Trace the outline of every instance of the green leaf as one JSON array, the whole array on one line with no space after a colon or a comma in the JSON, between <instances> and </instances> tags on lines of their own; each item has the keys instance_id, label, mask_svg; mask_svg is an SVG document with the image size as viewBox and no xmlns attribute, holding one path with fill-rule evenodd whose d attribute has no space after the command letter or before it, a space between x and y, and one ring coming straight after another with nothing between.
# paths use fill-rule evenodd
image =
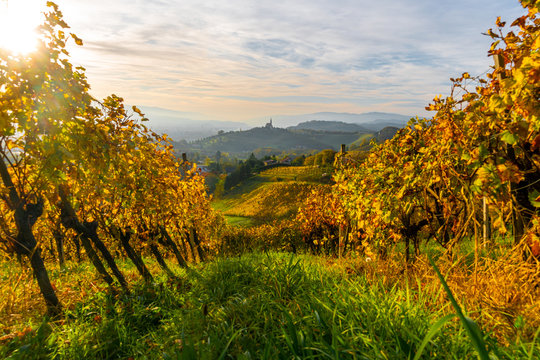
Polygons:
<instances>
[{"instance_id":1,"label":"green leaf","mask_svg":"<svg viewBox=\"0 0 540 360\"><path fill-rule=\"evenodd\" d=\"M506 143L512 145L516 144L518 139L517 138L515 135L508 131L504 131L501 135L501 140Z\"/></svg>"},{"instance_id":2,"label":"green leaf","mask_svg":"<svg viewBox=\"0 0 540 360\"><path fill-rule=\"evenodd\" d=\"M522 315L519 315L516 319L514 323L514 327L517 329L522 329L524 327L525 323L525 321Z\"/></svg>"},{"instance_id":3,"label":"green leaf","mask_svg":"<svg viewBox=\"0 0 540 360\"><path fill-rule=\"evenodd\" d=\"M540 203L539 199L540 193L538 190L535 190L531 192L530 191L528 195L530 203L537 208L539 208L540 207Z\"/></svg>"},{"instance_id":4,"label":"green leaf","mask_svg":"<svg viewBox=\"0 0 540 360\"><path fill-rule=\"evenodd\" d=\"M234 333L228 341L226 345L222 351L219 357L219 360L225 359L226 355L227 355L228 349L231 344L235 339L244 329L239 329Z\"/></svg>"},{"instance_id":5,"label":"green leaf","mask_svg":"<svg viewBox=\"0 0 540 360\"><path fill-rule=\"evenodd\" d=\"M62 171L58 171L58 173L57 174L60 179L64 181L67 181L67 177L65 173Z\"/></svg>"},{"instance_id":6,"label":"green leaf","mask_svg":"<svg viewBox=\"0 0 540 360\"><path fill-rule=\"evenodd\" d=\"M484 160L489 154L489 152L487 148L482 144L479 147L479 160Z\"/></svg>"}]
</instances>

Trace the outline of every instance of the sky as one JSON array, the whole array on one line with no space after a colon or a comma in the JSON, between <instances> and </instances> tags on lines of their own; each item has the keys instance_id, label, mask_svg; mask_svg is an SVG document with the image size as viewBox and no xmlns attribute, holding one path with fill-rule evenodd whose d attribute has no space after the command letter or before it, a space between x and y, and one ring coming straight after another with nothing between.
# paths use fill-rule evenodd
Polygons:
<instances>
[{"instance_id":1,"label":"sky","mask_svg":"<svg viewBox=\"0 0 540 360\"><path fill-rule=\"evenodd\" d=\"M424 109L437 94L447 94L450 88L450 79L466 71L473 75L484 74L493 63L486 53L492 40L481 33L493 26L497 15L510 22L525 12L517 0L457 0L451 1L421 0L287 0L225 0L56 0L65 20L84 42L84 47L69 45L73 63L84 66L95 97L101 98L113 93L123 97L129 104L175 110L194 120L221 120L249 122L277 115L290 115L320 112L339 112L360 113L374 111L390 112L414 116L430 116ZM44 0L7 0L8 7L23 3L26 16L43 10Z\"/></svg>"}]
</instances>

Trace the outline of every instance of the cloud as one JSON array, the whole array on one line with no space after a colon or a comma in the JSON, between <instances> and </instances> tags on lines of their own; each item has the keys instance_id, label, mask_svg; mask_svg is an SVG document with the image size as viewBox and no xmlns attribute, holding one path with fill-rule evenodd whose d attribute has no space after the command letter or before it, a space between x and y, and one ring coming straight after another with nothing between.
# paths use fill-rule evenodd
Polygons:
<instances>
[{"instance_id":1,"label":"cloud","mask_svg":"<svg viewBox=\"0 0 540 360\"><path fill-rule=\"evenodd\" d=\"M491 26L498 14L509 21L523 13L518 2L510 3L506 0L459 0L448 2L420 0L398 1L326 0L257 1L222 0L145 1L59 0L59 5L74 32L85 40L85 48L72 50L73 61L86 67L93 90L99 97L114 92L124 96L129 102L206 114L208 118L228 120L243 120L285 112L349 111L356 112L379 110L423 114L425 105L437 94L448 92L450 78L468 70L471 74L480 74L489 69L492 60L485 56L491 40L480 34Z\"/></svg>"}]
</instances>

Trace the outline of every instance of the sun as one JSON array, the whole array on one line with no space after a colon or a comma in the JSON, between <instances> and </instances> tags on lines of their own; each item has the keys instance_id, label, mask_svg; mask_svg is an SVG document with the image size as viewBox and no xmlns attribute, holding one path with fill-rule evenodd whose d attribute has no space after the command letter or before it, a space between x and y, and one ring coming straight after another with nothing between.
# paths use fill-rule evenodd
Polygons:
<instances>
[{"instance_id":1,"label":"sun","mask_svg":"<svg viewBox=\"0 0 540 360\"><path fill-rule=\"evenodd\" d=\"M43 1L35 0L0 0L0 48L2 48L16 54L25 54L36 50L38 35L36 29L42 22Z\"/></svg>"}]
</instances>

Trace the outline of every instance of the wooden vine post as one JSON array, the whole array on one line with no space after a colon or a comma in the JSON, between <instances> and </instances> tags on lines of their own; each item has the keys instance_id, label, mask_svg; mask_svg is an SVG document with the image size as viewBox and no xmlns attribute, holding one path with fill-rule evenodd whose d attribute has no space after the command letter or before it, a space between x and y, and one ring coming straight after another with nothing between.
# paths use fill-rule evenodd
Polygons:
<instances>
[{"instance_id":1,"label":"wooden vine post","mask_svg":"<svg viewBox=\"0 0 540 360\"><path fill-rule=\"evenodd\" d=\"M485 195L482 202L483 208L483 246L486 247L491 241L491 228L489 212L489 207L487 203L487 199Z\"/></svg>"},{"instance_id":2,"label":"wooden vine post","mask_svg":"<svg viewBox=\"0 0 540 360\"><path fill-rule=\"evenodd\" d=\"M338 257L341 258L343 254L348 235L348 232L343 223L339 225L338 246ZM341 144L340 157L341 164L343 164L344 159L346 152L346 146L345 144Z\"/></svg>"}]
</instances>

